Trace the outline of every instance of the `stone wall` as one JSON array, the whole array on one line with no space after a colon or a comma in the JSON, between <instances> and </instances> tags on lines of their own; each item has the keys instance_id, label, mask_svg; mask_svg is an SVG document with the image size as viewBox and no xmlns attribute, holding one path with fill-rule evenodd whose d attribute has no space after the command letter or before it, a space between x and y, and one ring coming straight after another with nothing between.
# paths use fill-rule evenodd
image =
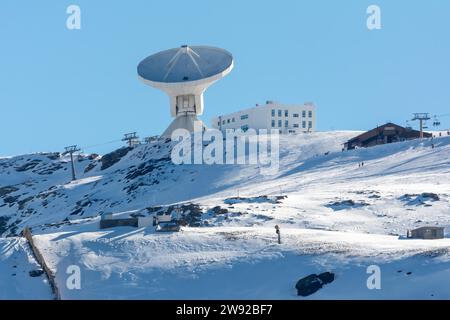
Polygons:
<instances>
[{"instance_id":1,"label":"stone wall","mask_svg":"<svg viewBox=\"0 0 450 320\"><path fill-rule=\"evenodd\" d=\"M47 265L42 255L39 250L35 245L33 239L31 231L27 226L23 231L22 234L27 240L29 244L35 258L43 270L46 275L48 279L53 293L55 298L55 300L61 300L60 292L56 282L55 277L52 271Z\"/></svg>"}]
</instances>

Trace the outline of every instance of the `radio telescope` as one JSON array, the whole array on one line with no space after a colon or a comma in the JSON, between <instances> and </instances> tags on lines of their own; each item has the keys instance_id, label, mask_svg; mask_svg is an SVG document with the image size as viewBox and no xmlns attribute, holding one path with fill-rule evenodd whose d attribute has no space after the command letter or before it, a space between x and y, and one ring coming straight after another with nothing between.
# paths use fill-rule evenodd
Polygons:
<instances>
[{"instance_id":1,"label":"radio telescope","mask_svg":"<svg viewBox=\"0 0 450 320\"><path fill-rule=\"evenodd\" d=\"M175 118L168 128L162 134L163 137L170 137L173 131L180 128L186 129L191 132L198 129L203 130L206 128L202 121L198 120L197 115L201 115L204 109L203 94L208 87L228 74L233 69L233 58L231 54L225 50L218 48L206 46L190 46L184 45L179 48L170 49L151 55L140 62L137 68L139 79L144 83L165 92L170 97L170 109L171 115Z\"/></svg>"}]
</instances>

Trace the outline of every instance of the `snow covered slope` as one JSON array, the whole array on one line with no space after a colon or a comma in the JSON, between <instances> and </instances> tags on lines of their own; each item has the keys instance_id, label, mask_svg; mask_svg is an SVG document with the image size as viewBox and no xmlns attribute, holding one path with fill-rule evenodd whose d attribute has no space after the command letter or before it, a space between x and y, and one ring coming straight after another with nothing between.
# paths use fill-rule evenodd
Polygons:
<instances>
[{"instance_id":1,"label":"snow covered slope","mask_svg":"<svg viewBox=\"0 0 450 320\"><path fill-rule=\"evenodd\" d=\"M43 249L51 267L55 270L63 299L294 299L298 298L294 287L297 280L310 274L330 271L336 274L335 281L308 299L450 299L450 268L449 239L435 241L415 240L401 240L393 236L297 229L282 230L282 245L276 244L276 236L272 227L241 227L185 228L182 232L173 234L156 234L150 229L136 230L128 227L100 232L91 225L56 233L43 234L37 237L39 246ZM70 264L81 267L81 290L71 290L64 286L67 276L65 272ZM382 290L368 290L366 267L376 264L381 268Z\"/></svg>"},{"instance_id":2,"label":"snow covered slope","mask_svg":"<svg viewBox=\"0 0 450 320\"><path fill-rule=\"evenodd\" d=\"M37 275L31 277L30 272L32 273L40 270L40 267L35 260L27 243L23 238L10 238L6 239L0 239L0 300L7 299L26 299L30 300L43 299L52 299L52 293L47 280L43 274Z\"/></svg>"},{"instance_id":3,"label":"snow covered slope","mask_svg":"<svg viewBox=\"0 0 450 320\"><path fill-rule=\"evenodd\" d=\"M134 149L123 148L103 157L88 156L82 155L75 161L78 180L71 182L70 164L68 156L64 157L54 153L36 154L0 159L0 220L0 234L15 235L26 226L34 227L47 224L62 222L67 218L71 220L82 218L94 217L104 212L117 212L143 209L147 207L191 200L203 196L208 196L226 190L235 190L237 185L241 188L266 179L257 166L231 165L187 165L177 166L170 160L171 143L166 141L156 141L149 144L139 146ZM341 150L342 144L355 132L337 132L332 135L325 133L297 136L283 137L280 158L284 170L293 168L306 159L329 152Z\"/></svg>"},{"instance_id":4,"label":"snow covered slope","mask_svg":"<svg viewBox=\"0 0 450 320\"><path fill-rule=\"evenodd\" d=\"M342 152L342 144L358 132L324 132L312 134L283 136L280 140L280 171L274 176L261 175L257 165L175 165L170 161L171 142L157 141L131 149L125 148L102 157L83 156L76 160L77 181L70 183L70 165L67 158L54 154L30 155L0 159L0 234L15 235L26 226L31 226L37 243L56 275L63 298L296 298L294 286L297 280L311 273L334 271L337 276L336 281L309 298L450 298L450 239L430 241L403 239L407 229L428 225L444 226L448 235L450 222L450 137L412 141ZM150 216L158 212L171 212L174 204L180 204L186 214L186 225L181 232L168 234L155 233L152 227L136 229L128 227L99 230L99 214L110 211L118 215L137 215ZM367 290L366 266L378 264L383 271L383 290ZM75 264L82 269L82 290L65 289L66 268ZM281 227L282 245L276 243L275 224Z\"/></svg>"}]
</instances>

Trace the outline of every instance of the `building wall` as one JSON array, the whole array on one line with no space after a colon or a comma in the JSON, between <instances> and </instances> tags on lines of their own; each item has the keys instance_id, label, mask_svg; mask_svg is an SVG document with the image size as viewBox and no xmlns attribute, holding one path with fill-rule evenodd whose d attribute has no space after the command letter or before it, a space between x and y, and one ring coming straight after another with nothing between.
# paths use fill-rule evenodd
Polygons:
<instances>
[{"instance_id":1,"label":"building wall","mask_svg":"<svg viewBox=\"0 0 450 320\"><path fill-rule=\"evenodd\" d=\"M444 238L444 230L441 228L423 228L419 229L413 230L411 232L411 237L413 238L426 239L440 239Z\"/></svg>"},{"instance_id":2,"label":"building wall","mask_svg":"<svg viewBox=\"0 0 450 320\"><path fill-rule=\"evenodd\" d=\"M316 127L316 113L314 104L292 105L285 105L270 101L265 104L237 112L219 116L212 119L212 128L223 130L230 129L244 129L248 128L257 129L278 129L282 133L291 133L314 132Z\"/></svg>"},{"instance_id":3,"label":"building wall","mask_svg":"<svg viewBox=\"0 0 450 320\"><path fill-rule=\"evenodd\" d=\"M112 228L113 227L125 226L138 227L138 218L126 218L124 219L112 219L100 220L100 229Z\"/></svg>"}]
</instances>

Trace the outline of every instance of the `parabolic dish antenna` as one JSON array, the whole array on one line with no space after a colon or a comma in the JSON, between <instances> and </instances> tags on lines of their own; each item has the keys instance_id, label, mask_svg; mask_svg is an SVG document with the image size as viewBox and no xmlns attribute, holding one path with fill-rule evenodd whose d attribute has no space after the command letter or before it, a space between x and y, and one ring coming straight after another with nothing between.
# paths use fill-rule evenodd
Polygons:
<instances>
[{"instance_id":1,"label":"parabolic dish antenna","mask_svg":"<svg viewBox=\"0 0 450 320\"><path fill-rule=\"evenodd\" d=\"M192 132L197 128L205 129L205 125L196 116L203 114L203 94L207 88L215 82L227 75L233 69L233 58L231 54L225 50L218 48L206 46L188 46L184 45L179 48L170 49L157 53L146 58L140 62L137 68L139 79L146 84L163 91L170 97L170 107L171 115L176 118L161 136L169 138L175 129L182 128L186 129ZM198 121L201 125L193 126Z\"/></svg>"}]
</instances>

